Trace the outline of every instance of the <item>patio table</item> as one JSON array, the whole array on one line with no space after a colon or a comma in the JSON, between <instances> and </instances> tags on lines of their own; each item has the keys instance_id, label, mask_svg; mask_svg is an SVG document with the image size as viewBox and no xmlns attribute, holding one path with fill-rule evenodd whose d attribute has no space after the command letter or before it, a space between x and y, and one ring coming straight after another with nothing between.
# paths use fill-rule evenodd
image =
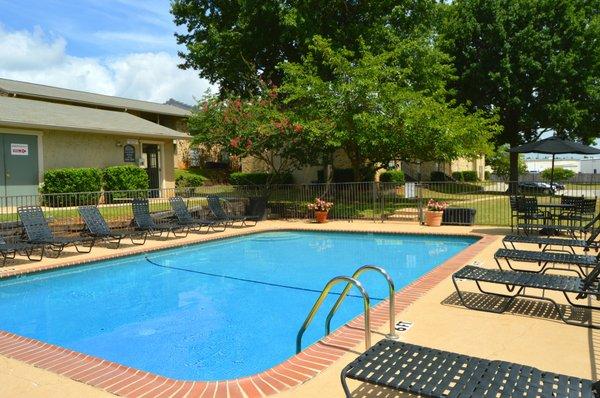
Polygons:
<instances>
[{"instance_id":1,"label":"patio table","mask_svg":"<svg viewBox=\"0 0 600 398\"><path fill-rule=\"evenodd\" d=\"M548 204L538 204L538 209L546 211L551 216L553 221L559 217L563 212L573 210L576 206L573 204L550 203ZM555 235L559 232L555 228L549 227L543 227L539 232L540 234L545 235ZM569 219L563 219L567 221Z\"/></svg>"}]
</instances>

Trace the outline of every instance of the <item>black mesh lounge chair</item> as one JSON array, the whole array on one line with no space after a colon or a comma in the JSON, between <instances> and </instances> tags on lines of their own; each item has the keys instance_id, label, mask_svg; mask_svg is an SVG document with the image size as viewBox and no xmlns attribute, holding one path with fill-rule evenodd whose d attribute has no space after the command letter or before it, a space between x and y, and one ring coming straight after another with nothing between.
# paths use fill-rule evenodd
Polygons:
<instances>
[{"instance_id":1,"label":"black mesh lounge chair","mask_svg":"<svg viewBox=\"0 0 600 398\"><path fill-rule=\"evenodd\" d=\"M136 245L143 245L146 241L147 235L147 231L113 231L108 225L96 206L80 206L78 210L86 226L86 233L99 240L103 240L115 244L115 248L119 248L122 239L126 238L130 238L131 242ZM136 242L135 238L143 240Z\"/></svg>"},{"instance_id":2,"label":"black mesh lounge chair","mask_svg":"<svg viewBox=\"0 0 600 398\"><path fill-rule=\"evenodd\" d=\"M225 231L225 223L220 221L210 220L193 217L189 211L182 197L177 196L169 199L172 208L177 219L177 223L192 228L197 228L200 232L203 227L207 227L205 232L209 232L211 228L214 231Z\"/></svg>"},{"instance_id":3,"label":"black mesh lounge chair","mask_svg":"<svg viewBox=\"0 0 600 398\"><path fill-rule=\"evenodd\" d=\"M239 222L241 226L253 226L257 224L259 218L256 216L243 216L231 215L227 213L224 209L221 204L221 200L218 196L214 195L209 195L207 198L208 202L208 206L212 214L216 220L221 221L228 225L234 226L235 222ZM252 224L248 224L251 222Z\"/></svg>"},{"instance_id":4,"label":"black mesh lounge chair","mask_svg":"<svg viewBox=\"0 0 600 398\"><path fill-rule=\"evenodd\" d=\"M583 235L589 233L594 230L595 226L600 220L600 213L590 220L586 225L580 225L571 223L565 224L543 224L535 223L519 224L517 230L523 230L527 236L531 231L536 230L538 231L540 235L554 235L558 232L565 232L575 239L577 235Z\"/></svg>"},{"instance_id":5,"label":"black mesh lounge chair","mask_svg":"<svg viewBox=\"0 0 600 398\"><path fill-rule=\"evenodd\" d=\"M553 299L545 295L545 291L553 291L562 293L567 301L572 307L593 310L600 310L600 307L592 305L590 299L600 299L600 294L598 278L600 271L600 266L596 266L588 276L584 278L563 275L549 274L538 274L515 271L508 271L484 268L472 265L467 265L452 275L452 279L462 304L469 309L498 313L502 313L506 311L517 297L521 297L550 302L554 307L563 322L573 325L600 329L600 325L589 323L585 320L580 322L567 317L567 311ZM457 283L460 279L474 281L480 292L504 300L501 304L490 306L475 306L469 303L465 298ZM508 294L487 291L482 288L482 283L488 283L494 285L505 285ZM541 294L536 295L530 291L534 289L542 290ZM574 300L580 300L577 304Z\"/></svg>"},{"instance_id":6,"label":"black mesh lounge chair","mask_svg":"<svg viewBox=\"0 0 600 398\"><path fill-rule=\"evenodd\" d=\"M600 386L592 381L539 370L533 367L497 360L483 359L397 341L384 339L373 346L344 368L341 373L341 382L346 397L353 397L346 383L347 378L412 394L422 397L446 398L471 397L485 397L508 398L523 397L534 398L565 397L594 398L599 396Z\"/></svg>"},{"instance_id":7,"label":"black mesh lounge chair","mask_svg":"<svg viewBox=\"0 0 600 398\"><path fill-rule=\"evenodd\" d=\"M135 227L139 230L148 232L151 236L162 236L162 232L167 232L166 238L171 232L176 237L186 237L189 231L189 227L171 223L156 223L150 214L149 209L149 204L148 199L135 199L132 201L132 205ZM177 235L178 231L182 233L182 235Z\"/></svg>"},{"instance_id":8,"label":"black mesh lounge chair","mask_svg":"<svg viewBox=\"0 0 600 398\"><path fill-rule=\"evenodd\" d=\"M596 256L575 254L558 252L545 252L507 249L501 248L496 251L494 258L499 268L502 269L501 260L504 260L509 268L515 271L539 273L543 273L548 269L560 269L575 272L580 276L587 275L588 271L583 268L592 268L599 264L600 254ZM516 268L512 261L531 263L537 263L538 268L534 270L528 269ZM578 268L579 272L574 269L566 269L563 267L557 267L555 264L572 265Z\"/></svg>"},{"instance_id":9,"label":"black mesh lounge chair","mask_svg":"<svg viewBox=\"0 0 600 398\"><path fill-rule=\"evenodd\" d=\"M6 265L6 260L15 258L17 253L25 254L30 261L39 261L43 258L44 250L44 246L42 245L30 244L32 243L18 241L14 242L7 242L4 237L0 236L0 256L2 256L2 266ZM40 253L38 257L33 256L34 251L39 250Z\"/></svg>"},{"instance_id":10,"label":"black mesh lounge chair","mask_svg":"<svg viewBox=\"0 0 600 398\"><path fill-rule=\"evenodd\" d=\"M536 244L543 251L566 251L565 248L569 248L571 253L575 254L575 248L581 248L585 251L589 251L591 248L597 251L600 247L599 243L596 240L600 233L600 229L595 228L587 239L558 238L538 236L516 235L506 235L503 239L503 244L505 248L517 249L516 244Z\"/></svg>"},{"instance_id":11,"label":"black mesh lounge chair","mask_svg":"<svg viewBox=\"0 0 600 398\"><path fill-rule=\"evenodd\" d=\"M89 253L94 245L95 241L94 237L58 237L54 235L47 222L40 207L38 206L25 206L16 208L27 237L28 243L47 246L58 257L67 245L72 244L79 253Z\"/></svg>"}]
</instances>

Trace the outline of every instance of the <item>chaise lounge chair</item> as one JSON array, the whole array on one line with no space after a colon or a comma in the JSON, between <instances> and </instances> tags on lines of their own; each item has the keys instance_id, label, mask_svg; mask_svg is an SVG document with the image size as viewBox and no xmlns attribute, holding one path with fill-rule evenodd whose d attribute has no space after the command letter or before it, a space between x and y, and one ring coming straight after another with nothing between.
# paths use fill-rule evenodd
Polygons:
<instances>
[{"instance_id":1,"label":"chaise lounge chair","mask_svg":"<svg viewBox=\"0 0 600 398\"><path fill-rule=\"evenodd\" d=\"M8 259L15 259L17 253L24 253L30 261L41 261L43 257L44 251L44 245L38 245L20 241L14 242L7 242L4 237L0 236L0 256L2 256L2 265L3 267ZM33 251L37 249L41 250L40 252L39 258L33 257Z\"/></svg>"},{"instance_id":2,"label":"chaise lounge chair","mask_svg":"<svg viewBox=\"0 0 600 398\"><path fill-rule=\"evenodd\" d=\"M122 231L113 231L108 225L96 206L80 206L78 210L86 226L86 233L95 238L100 240L104 240L109 243L114 243L116 248L120 247L121 240L125 238L130 238L131 242L136 245L142 245L146 242L147 236L147 231L130 231L126 232ZM142 239L142 242L136 242L134 238Z\"/></svg>"},{"instance_id":3,"label":"chaise lounge chair","mask_svg":"<svg viewBox=\"0 0 600 398\"><path fill-rule=\"evenodd\" d=\"M509 247L516 250L515 243L520 244L536 244L543 251L557 251L556 247L562 247L561 251L567 251L563 248L569 248L572 254L576 254L575 248L581 248L585 251L589 251L591 249L598 251L600 245L596 240L600 231L600 229L595 229L587 239L557 238L538 236L516 235L506 235L503 239L503 246L508 249Z\"/></svg>"},{"instance_id":4,"label":"chaise lounge chair","mask_svg":"<svg viewBox=\"0 0 600 398\"><path fill-rule=\"evenodd\" d=\"M132 202L132 207L136 229L147 232L153 236L162 236L162 232L167 232L166 238L171 232L176 237L186 237L189 231L189 227L171 223L156 223L150 214L149 209L149 204L148 199L134 199ZM177 235L177 232L183 232L183 235Z\"/></svg>"},{"instance_id":5,"label":"chaise lounge chair","mask_svg":"<svg viewBox=\"0 0 600 398\"><path fill-rule=\"evenodd\" d=\"M588 302L588 298L593 299L600 299L600 294L598 277L600 273L600 264L596 266L585 278L553 274L539 274L515 271L508 271L484 268L473 265L467 265L452 275L452 280L463 305L470 309L498 313L504 313L517 297L521 297L550 302L554 307L563 322L573 325L600 329L600 326L573 321L567 318L565 312L555 300L544 295L545 291L553 291L562 293L569 304L573 307L591 310L600 310L599 306L595 306ZM458 280L467 280L474 281L480 292L489 295L506 300L503 304L489 308L478 307L471 305L465 299L458 285ZM488 283L494 285L502 285L507 288L508 294L487 291L483 289L482 283ZM535 295L530 292L526 293L526 289L535 289L542 290L542 294ZM577 303L573 300L580 300L585 301ZM569 297L569 294L574 295L574 298Z\"/></svg>"},{"instance_id":6,"label":"chaise lounge chair","mask_svg":"<svg viewBox=\"0 0 600 398\"><path fill-rule=\"evenodd\" d=\"M214 195L208 195L207 199L208 201L208 206L212 214L216 220L223 222L227 225L235 226L233 224L240 221L240 226L250 226L255 226L259 220L259 217L255 216L243 216L231 215L227 213L224 209L221 204L221 200L218 196ZM248 224L248 222L253 222L252 225Z\"/></svg>"},{"instance_id":7,"label":"chaise lounge chair","mask_svg":"<svg viewBox=\"0 0 600 398\"><path fill-rule=\"evenodd\" d=\"M17 212L22 224L28 239L28 243L36 245L44 245L50 248L58 257L67 245L73 244L78 253L89 253L93 247L96 240L92 237L55 237L44 216L40 206L25 206L17 208Z\"/></svg>"},{"instance_id":8,"label":"chaise lounge chair","mask_svg":"<svg viewBox=\"0 0 600 398\"><path fill-rule=\"evenodd\" d=\"M205 233L209 232L211 228L215 231L225 231L225 226L224 222L204 219L193 217L184 201L182 197L177 196L169 199L172 208L177 219L177 223L183 226L187 226L190 228L198 228L199 232L203 227L207 227ZM220 226L221 228L217 229L215 228Z\"/></svg>"},{"instance_id":9,"label":"chaise lounge chair","mask_svg":"<svg viewBox=\"0 0 600 398\"><path fill-rule=\"evenodd\" d=\"M555 264L574 265L580 270L566 269L572 272L576 272L582 277L588 273L584 268L596 267L600 260L600 253L596 256L575 254L558 252L546 252L506 249L502 248L497 250L494 256L496 262L501 271L503 268L500 262L501 259L505 260L508 266L511 270L525 272L543 273L548 269L565 269L561 267L556 267ZM525 262L530 263L537 263L539 268L536 270L516 268L511 261Z\"/></svg>"},{"instance_id":10,"label":"chaise lounge chair","mask_svg":"<svg viewBox=\"0 0 600 398\"><path fill-rule=\"evenodd\" d=\"M600 386L598 382L539 370L536 368L504 361L483 359L392 340L382 340L361 355L342 370L341 381L346 397L353 397L346 383L347 378L420 396L441 398L476 397L512 398L519 397L538 398L559 397L596 398L600 396Z\"/></svg>"}]
</instances>

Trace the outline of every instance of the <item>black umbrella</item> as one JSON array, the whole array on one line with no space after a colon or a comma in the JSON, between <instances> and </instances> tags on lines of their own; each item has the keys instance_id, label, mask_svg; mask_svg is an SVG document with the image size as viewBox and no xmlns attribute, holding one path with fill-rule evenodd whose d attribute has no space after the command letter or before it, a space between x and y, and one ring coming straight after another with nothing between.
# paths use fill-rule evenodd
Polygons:
<instances>
[{"instance_id":1,"label":"black umbrella","mask_svg":"<svg viewBox=\"0 0 600 398\"><path fill-rule=\"evenodd\" d=\"M524 153L532 153L551 154L552 156L551 174L550 183L552 186L554 173L554 163L556 154L586 154L591 155L596 154L600 154L600 149L572 141L566 140L554 136L549 138L515 147L509 149L509 152Z\"/></svg>"}]
</instances>

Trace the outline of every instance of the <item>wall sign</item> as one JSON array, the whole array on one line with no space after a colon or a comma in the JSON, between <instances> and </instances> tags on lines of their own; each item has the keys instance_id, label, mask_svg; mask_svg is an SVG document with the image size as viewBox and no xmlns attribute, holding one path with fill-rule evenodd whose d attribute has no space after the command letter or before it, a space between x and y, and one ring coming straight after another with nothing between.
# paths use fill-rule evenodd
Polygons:
<instances>
[{"instance_id":1,"label":"wall sign","mask_svg":"<svg viewBox=\"0 0 600 398\"><path fill-rule=\"evenodd\" d=\"M132 163L136 161L135 150L135 146L128 144L123 146L124 156L124 162L130 162Z\"/></svg>"},{"instance_id":2,"label":"wall sign","mask_svg":"<svg viewBox=\"0 0 600 398\"><path fill-rule=\"evenodd\" d=\"M29 152L28 144L11 143L11 155L18 156L28 156Z\"/></svg>"}]
</instances>

